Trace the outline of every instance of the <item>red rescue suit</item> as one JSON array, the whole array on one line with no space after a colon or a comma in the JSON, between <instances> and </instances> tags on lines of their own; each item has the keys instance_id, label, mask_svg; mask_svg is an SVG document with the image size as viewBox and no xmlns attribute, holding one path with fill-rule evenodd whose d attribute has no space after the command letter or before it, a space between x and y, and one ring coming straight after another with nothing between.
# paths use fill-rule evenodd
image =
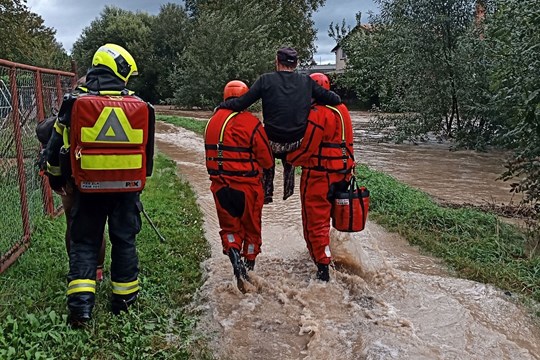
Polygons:
<instances>
[{"instance_id":1,"label":"red rescue suit","mask_svg":"<svg viewBox=\"0 0 540 360\"><path fill-rule=\"evenodd\" d=\"M341 104L335 107L319 105L313 106L308 118L308 122L305 135L300 148L288 155L287 160L295 166L302 166L302 172L300 189L304 237L312 259L318 264L329 264L331 260L329 231L332 202L332 192L340 188L346 187L354 165L352 124L349 113L345 105Z\"/></svg>"},{"instance_id":2,"label":"red rescue suit","mask_svg":"<svg viewBox=\"0 0 540 360\"><path fill-rule=\"evenodd\" d=\"M274 161L265 131L260 121L249 112L233 112L227 109L219 109L208 123L205 132L206 167L210 176L211 184L210 188L214 197L221 231L220 232L224 254L228 254L230 247L238 249L247 260L254 260L260 252L261 244L261 220L264 195L262 184L262 170L274 167Z\"/></svg>"}]
</instances>

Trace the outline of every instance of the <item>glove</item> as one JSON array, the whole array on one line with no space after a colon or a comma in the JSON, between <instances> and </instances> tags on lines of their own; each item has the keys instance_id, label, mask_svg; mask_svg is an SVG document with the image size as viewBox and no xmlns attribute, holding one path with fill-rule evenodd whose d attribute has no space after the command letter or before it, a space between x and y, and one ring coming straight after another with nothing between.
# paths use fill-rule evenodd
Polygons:
<instances>
[{"instance_id":1,"label":"glove","mask_svg":"<svg viewBox=\"0 0 540 360\"><path fill-rule=\"evenodd\" d=\"M47 154L46 149L42 149L40 152L36 161L36 164L40 171L43 172L47 169Z\"/></svg>"},{"instance_id":2,"label":"glove","mask_svg":"<svg viewBox=\"0 0 540 360\"><path fill-rule=\"evenodd\" d=\"M49 174L48 176L49 182L50 185L53 190L57 192L63 192L63 188L66 184L64 177L60 176L54 176Z\"/></svg>"}]
</instances>

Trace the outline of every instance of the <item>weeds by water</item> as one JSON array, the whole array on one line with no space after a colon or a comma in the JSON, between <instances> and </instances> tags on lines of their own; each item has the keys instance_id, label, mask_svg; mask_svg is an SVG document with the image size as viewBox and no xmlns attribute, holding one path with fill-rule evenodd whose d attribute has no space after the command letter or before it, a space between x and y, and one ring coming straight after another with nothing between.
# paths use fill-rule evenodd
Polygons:
<instances>
[{"instance_id":1,"label":"weeds by water","mask_svg":"<svg viewBox=\"0 0 540 360\"><path fill-rule=\"evenodd\" d=\"M186 305L190 304L193 294L202 284L200 263L209 255L209 247L203 235L202 224L202 215L196 204L194 194L188 184L177 179L175 163L160 155L156 159L154 174L150 179L142 197L147 212L167 240L165 244L161 243L151 228L143 218L143 229L137 239L140 262L140 279L142 288L139 300L130 313L114 318L108 309L110 286L107 270L103 282L99 284L94 319L88 329L75 331L66 326L66 314L65 295L68 266L64 243L65 219L61 217L52 220L42 219L32 237L33 242L29 250L6 272L0 276L0 359L171 359L187 359L196 357L206 357L205 346L192 332L197 316L186 310Z\"/></svg>"}]
</instances>

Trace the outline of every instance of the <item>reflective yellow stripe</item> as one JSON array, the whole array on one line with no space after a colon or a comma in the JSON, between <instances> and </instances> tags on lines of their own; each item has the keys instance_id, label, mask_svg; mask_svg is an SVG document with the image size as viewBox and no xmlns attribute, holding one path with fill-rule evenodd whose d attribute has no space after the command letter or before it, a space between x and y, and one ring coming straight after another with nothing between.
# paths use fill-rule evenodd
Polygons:
<instances>
[{"instance_id":1,"label":"reflective yellow stripe","mask_svg":"<svg viewBox=\"0 0 540 360\"><path fill-rule=\"evenodd\" d=\"M344 120L342 115L340 111L336 108L329 105L326 105L326 107L338 113L339 116L341 120L342 128L342 141L345 141L345 129Z\"/></svg>"},{"instance_id":2,"label":"reflective yellow stripe","mask_svg":"<svg viewBox=\"0 0 540 360\"><path fill-rule=\"evenodd\" d=\"M70 295L74 293L87 292L95 293L96 280L86 279L78 279L70 282L68 285L67 295Z\"/></svg>"},{"instance_id":3,"label":"reflective yellow stripe","mask_svg":"<svg viewBox=\"0 0 540 360\"><path fill-rule=\"evenodd\" d=\"M81 160L81 168L87 170L117 170L142 169L142 161L143 157L142 154L124 155L98 155L82 154L80 158Z\"/></svg>"},{"instance_id":4,"label":"reflective yellow stripe","mask_svg":"<svg viewBox=\"0 0 540 360\"><path fill-rule=\"evenodd\" d=\"M59 123L59 122L57 119L54 124L54 128L56 132L60 135L64 135L63 134L65 127L63 124Z\"/></svg>"},{"instance_id":5,"label":"reflective yellow stripe","mask_svg":"<svg viewBox=\"0 0 540 360\"><path fill-rule=\"evenodd\" d=\"M77 279L75 280L71 280L73 281L69 282L68 286L83 284L87 284L94 285L96 284L96 281L91 279Z\"/></svg>"},{"instance_id":6,"label":"reflective yellow stripe","mask_svg":"<svg viewBox=\"0 0 540 360\"><path fill-rule=\"evenodd\" d=\"M48 161L47 164L47 173L48 173L54 176L61 176L61 170L60 166L52 166Z\"/></svg>"},{"instance_id":7,"label":"reflective yellow stripe","mask_svg":"<svg viewBox=\"0 0 540 360\"><path fill-rule=\"evenodd\" d=\"M140 289L138 280L133 281L128 283L124 283L112 282L112 290L113 294L124 295L132 294Z\"/></svg>"},{"instance_id":8,"label":"reflective yellow stripe","mask_svg":"<svg viewBox=\"0 0 540 360\"><path fill-rule=\"evenodd\" d=\"M238 114L238 112L234 112L230 114L224 122L222 126L219 139L219 143L223 143L223 138L225 129L228 123L234 116Z\"/></svg>"},{"instance_id":9,"label":"reflective yellow stripe","mask_svg":"<svg viewBox=\"0 0 540 360\"><path fill-rule=\"evenodd\" d=\"M88 143L111 143L134 144L143 144L144 132L142 129L133 129L123 109L119 107L104 107L101 113L92 127L81 127L81 141Z\"/></svg>"}]
</instances>

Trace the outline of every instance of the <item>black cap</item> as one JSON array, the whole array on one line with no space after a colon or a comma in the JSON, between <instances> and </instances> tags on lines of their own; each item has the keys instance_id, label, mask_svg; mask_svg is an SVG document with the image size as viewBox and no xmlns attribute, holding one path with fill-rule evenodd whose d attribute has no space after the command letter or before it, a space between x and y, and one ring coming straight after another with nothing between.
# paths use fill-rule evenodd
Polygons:
<instances>
[{"instance_id":1,"label":"black cap","mask_svg":"<svg viewBox=\"0 0 540 360\"><path fill-rule=\"evenodd\" d=\"M277 58L279 62L285 65L290 66L295 66L298 60L298 55L296 50L291 47L281 47L277 52Z\"/></svg>"}]
</instances>

